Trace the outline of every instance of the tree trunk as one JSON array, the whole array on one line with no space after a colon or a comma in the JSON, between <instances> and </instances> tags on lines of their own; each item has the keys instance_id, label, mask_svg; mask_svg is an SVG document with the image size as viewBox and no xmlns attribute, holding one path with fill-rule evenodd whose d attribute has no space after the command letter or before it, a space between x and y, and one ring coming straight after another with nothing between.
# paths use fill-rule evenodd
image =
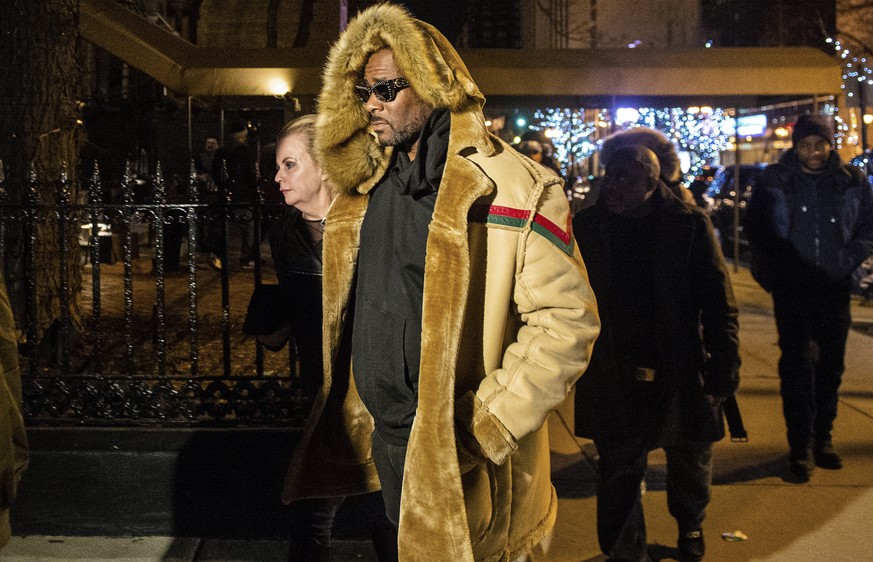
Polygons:
<instances>
[{"instance_id":1,"label":"tree trunk","mask_svg":"<svg viewBox=\"0 0 873 562\"><path fill-rule=\"evenodd\" d=\"M31 171L35 172L36 200L41 204L57 204L60 200L58 181L64 169L69 181L69 201L76 202L79 189L79 150L84 139L79 92L82 76L77 57L79 14L78 0L6 0L0 24L0 85L0 156L6 167L5 186L10 203L28 203ZM61 241L69 248L67 273L71 323L78 328L81 316L79 295L82 281L82 270L77 242L79 223L70 219L67 231L62 235L56 213L40 212L36 220L7 222L5 265L7 285L14 304L18 327L23 328L27 312L25 304L28 287L35 288L35 318L36 334L39 338L55 319L62 318L60 307L63 272L59 268ZM33 272L25 272L25 221L34 227Z\"/></svg>"},{"instance_id":2,"label":"tree trunk","mask_svg":"<svg viewBox=\"0 0 873 562\"><path fill-rule=\"evenodd\" d=\"M300 19L299 17L297 32L292 46L295 48L302 48L307 46L314 17L314 0L303 0L301 6Z\"/></svg>"},{"instance_id":3,"label":"tree trunk","mask_svg":"<svg viewBox=\"0 0 873 562\"><path fill-rule=\"evenodd\" d=\"M278 16L279 0L268 0L266 24L267 26L267 37L266 46L269 48L273 48L277 47L278 41Z\"/></svg>"}]
</instances>

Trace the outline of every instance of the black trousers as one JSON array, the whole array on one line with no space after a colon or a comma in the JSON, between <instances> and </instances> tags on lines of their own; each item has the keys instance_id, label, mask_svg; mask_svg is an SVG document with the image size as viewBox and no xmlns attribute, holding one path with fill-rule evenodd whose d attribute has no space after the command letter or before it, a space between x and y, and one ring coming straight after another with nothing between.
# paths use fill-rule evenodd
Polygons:
<instances>
[{"instance_id":1,"label":"black trousers","mask_svg":"<svg viewBox=\"0 0 873 562\"><path fill-rule=\"evenodd\" d=\"M292 549L296 549L303 553L314 546L329 548L331 544L331 535L334 519L345 498L341 497L330 497L326 498L314 498L299 500L291 504L289 509ZM301 556L301 560L306 559Z\"/></svg>"},{"instance_id":2,"label":"black trousers","mask_svg":"<svg viewBox=\"0 0 873 562\"><path fill-rule=\"evenodd\" d=\"M614 559L638 562L650 561L647 551L646 529L641 498L641 486L647 467L648 449L640 442L599 441L595 441L600 460L597 501L597 527L599 543L603 553ZM664 448L667 458L667 496L669 513L676 519L680 532L701 528L710 496L712 465L712 444L707 442L686 442Z\"/></svg>"},{"instance_id":3,"label":"black trousers","mask_svg":"<svg viewBox=\"0 0 873 562\"><path fill-rule=\"evenodd\" d=\"M320 562L331 559L331 537L334 521L345 497L330 497L299 500L291 504L289 511L291 527L289 561L300 562ZM368 522L366 526L371 538L379 562L398 562L397 544L397 529L384 517L377 517Z\"/></svg>"},{"instance_id":4,"label":"black trousers","mask_svg":"<svg viewBox=\"0 0 873 562\"><path fill-rule=\"evenodd\" d=\"M781 352L778 368L781 381L781 393L789 446L793 456L805 456L810 445L830 441L834 421L837 415L838 391L844 370L845 349L850 325L850 288L848 284L835 284L817 283L813 286L776 288L773 293L774 309Z\"/></svg>"},{"instance_id":5,"label":"black trousers","mask_svg":"<svg viewBox=\"0 0 873 562\"><path fill-rule=\"evenodd\" d=\"M377 430L372 433L372 453L376 469L380 480L387 517L396 527L399 523L400 507L403 474L407 449L407 444L400 445L391 443L384 438Z\"/></svg>"}]
</instances>

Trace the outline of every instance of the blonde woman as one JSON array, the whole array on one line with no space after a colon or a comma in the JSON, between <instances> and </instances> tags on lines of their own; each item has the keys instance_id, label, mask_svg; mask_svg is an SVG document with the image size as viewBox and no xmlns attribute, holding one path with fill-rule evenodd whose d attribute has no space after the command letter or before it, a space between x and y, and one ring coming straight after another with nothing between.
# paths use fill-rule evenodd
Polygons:
<instances>
[{"instance_id":1,"label":"blonde woman","mask_svg":"<svg viewBox=\"0 0 873 562\"><path fill-rule=\"evenodd\" d=\"M310 396L314 396L322 383L321 291L322 243L326 216L336 193L324 175L314 155L313 146L315 115L307 115L285 125L276 136L276 182L288 208L286 213L270 231L270 245L280 287L283 291L287 313L286 322L276 333L258 338L271 350L280 350L290 338L297 346L301 378ZM338 495L331 497L312 497L292 502L292 535L289 560L305 562L331 560L331 530L334 518L345 496ZM370 521L374 545L382 562L397 560L396 535L394 529L378 508L378 516Z\"/></svg>"}]
</instances>

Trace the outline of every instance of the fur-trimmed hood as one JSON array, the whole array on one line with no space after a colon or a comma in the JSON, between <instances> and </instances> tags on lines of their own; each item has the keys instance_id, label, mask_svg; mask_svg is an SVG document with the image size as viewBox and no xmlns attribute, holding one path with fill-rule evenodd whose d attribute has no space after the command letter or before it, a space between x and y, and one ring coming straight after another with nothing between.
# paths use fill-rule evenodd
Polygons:
<instances>
[{"instance_id":1,"label":"fur-trimmed hood","mask_svg":"<svg viewBox=\"0 0 873 562\"><path fill-rule=\"evenodd\" d=\"M633 145L640 145L650 149L656 154L661 168L660 176L669 187L678 184L681 180L681 169L680 162L676 148L661 131L645 127L637 127L627 130L618 132L608 137L604 141L601 153L602 162L606 163L614 152L623 147Z\"/></svg>"},{"instance_id":2,"label":"fur-trimmed hood","mask_svg":"<svg viewBox=\"0 0 873 562\"><path fill-rule=\"evenodd\" d=\"M366 191L380 178L390 160L391 148L379 146L374 135L369 131L370 115L353 90L362 77L364 67L371 54L386 48L393 50L395 61L412 88L421 99L435 108L444 108L455 114L469 114L482 123L481 132L486 132L482 110L485 100L458 54L445 37L431 25L413 18L405 8L389 4L381 4L364 10L352 21L330 51L323 75L323 87L318 102L319 116L316 128L316 148L324 171L341 192ZM494 151L486 133L480 138L472 140L472 144L487 153Z\"/></svg>"}]
</instances>

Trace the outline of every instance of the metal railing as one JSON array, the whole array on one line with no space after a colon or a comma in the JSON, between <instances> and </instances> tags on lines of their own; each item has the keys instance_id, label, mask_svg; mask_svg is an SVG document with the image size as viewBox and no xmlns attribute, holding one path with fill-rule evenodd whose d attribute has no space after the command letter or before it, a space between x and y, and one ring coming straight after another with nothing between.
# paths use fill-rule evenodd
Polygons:
<instances>
[{"instance_id":1,"label":"metal railing","mask_svg":"<svg viewBox=\"0 0 873 562\"><path fill-rule=\"evenodd\" d=\"M270 259L261 260L260 244L266 224L284 211L281 205L266 205L259 193L248 202L232 202L217 194L203 203L193 169L176 198L168 196L160 165L144 186L149 197L136 199L137 180L128 169L121 182L119 202L104 202L102 181L97 166L89 181L87 201L71 202L70 183L64 174L51 185L39 185L33 172L25 184L23 202L10 203L6 182L0 174L0 263L8 263L6 254L10 233L18 234L19 270L13 273L18 326L22 333L21 356L25 416L30 425L138 426L142 425L301 426L311 398L300 381L294 347L289 344L287 353L264 354L262 346L240 332L250 292L270 271ZM49 267L57 277L58 316L45 331L39 328L37 269ZM254 230L256 257L252 271L231 266L229 244L235 242L227 226L237 224ZM205 232L218 232L220 271L206 266L213 261L200 250ZM57 236L55 256L48 260L36 252L45 233ZM188 240L178 265L168 269L168 257L182 248L182 237ZM56 200L46 203L45 190L54 190ZM81 273L80 291L73 283L77 271Z\"/></svg>"}]
</instances>

